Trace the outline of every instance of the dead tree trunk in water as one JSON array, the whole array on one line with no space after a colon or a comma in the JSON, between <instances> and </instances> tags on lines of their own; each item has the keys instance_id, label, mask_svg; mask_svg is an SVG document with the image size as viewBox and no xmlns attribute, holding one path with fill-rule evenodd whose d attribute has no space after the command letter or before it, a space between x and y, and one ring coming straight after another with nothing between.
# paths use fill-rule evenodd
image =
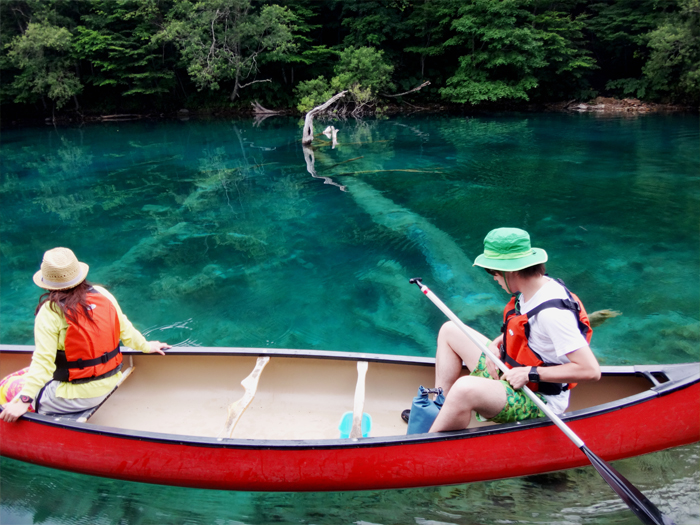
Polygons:
<instances>
[{"instance_id":1,"label":"dead tree trunk in water","mask_svg":"<svg viewBox=\"0 0 700 525\"><path fill-rule=\"evenodd\" d=\"M302 144L310 144L313 140L313 119L314 115L324 111L337 100L343 97L347 93L347 89L337 94L323 104L312 109L306 114L303 132Z\"/></svg>"},{"instance_id":2,"label":"dead tree trunk in water","mask_svg":"<svg viewBox=\"0 0 700 525\"><path fill-rule=\"evenodd\" d=\"M315 168L315 156L312 148L304 144L302 147L305 160L307 167L307 171L315 178L319 178L324 180L324 184L330 184L339 187L341 191L346 191L346 187L333 181L331 178L317 175Z\"/></svg>"}]
</instances>

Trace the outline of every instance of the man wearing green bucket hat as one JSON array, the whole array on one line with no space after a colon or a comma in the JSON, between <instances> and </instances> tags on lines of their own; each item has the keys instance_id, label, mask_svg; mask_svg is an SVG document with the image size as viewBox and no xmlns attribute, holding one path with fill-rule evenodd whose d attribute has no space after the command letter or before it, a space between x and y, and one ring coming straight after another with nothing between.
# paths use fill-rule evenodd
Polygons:
<instances>
[{"instance_id":1,"label":"man wearing green bucket hat","mask_svg":"<svg viewBox=\"0 0 700 525\"><path fill-rule=\"evenodd\" d=\"M474 410L478 419L504 423L545 416L520 389L526 384L558 415L568 408L570 390L577 382L596 381L600 378L600 367L589 345L592 330L581 301L565 287L563 283L546 275L544 266L549 257L543 249L531 247L529 233L517 228L497 228L488 233L484 241L484 253L476 258L474 265L484 268L512 298L504 310L504 323L501 334L488 344L491 351L500 357L510 369L501 375L496 367L467 336L450 321L444 324L439 333L436 354L436 387L441 387L447 399L431 428L431 432L462 429L468 426ZM463 363L470 370L470 375L460 377Z\"/></svg>"}]
</instances>

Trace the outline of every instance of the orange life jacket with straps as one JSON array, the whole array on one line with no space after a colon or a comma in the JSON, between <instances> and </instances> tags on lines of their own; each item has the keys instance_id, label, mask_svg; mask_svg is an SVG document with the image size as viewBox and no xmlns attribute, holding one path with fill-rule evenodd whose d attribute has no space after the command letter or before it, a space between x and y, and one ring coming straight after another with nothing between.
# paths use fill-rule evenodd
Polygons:
<instances>
[{"instance_id":1,"label":"orange life jacket with straps","mask_svg":"<svg viewBox=\"0 0 700 525\"><path fill-rule=\"evenodd\" d=\"M553 363L545 362L542 357L530 348L528 340L530 333L529 320L543 310L549 308L557 308L571 311L575 315L580 332L589 344L592 336L592 329L585 309L579 298L568 290L561 280L555 279L566 291L568 299L551 299L540 304L525 314L521 314L518 309L518 296L514 295L504 309L504 323L502 329L504 335L501 347L501 360L510 368L526 366L555 366L561 363ZM527 386L533 391L537 391L546 395L556 395L576 386L575 382L569 384L545 382L528 382Z\"/></svg>"},{"instance_id":2,"label":"orange life jacket with straps","mask_svg":"<svg viewBox=\"0 0 700 525\"><path fill-rule=\"evenodd\" d=\"M122 369L122 355L120 351L120 325L117 310L108 298L91 288L86 295L90 310L90 320L84 311L79 312L76 316L76 321L66 320L68 324L65 341L65 351L58 350L55 360L56 368L53 376L55 380L74 383L85 383L114 375Z\"/></svg>"}]
</instances>

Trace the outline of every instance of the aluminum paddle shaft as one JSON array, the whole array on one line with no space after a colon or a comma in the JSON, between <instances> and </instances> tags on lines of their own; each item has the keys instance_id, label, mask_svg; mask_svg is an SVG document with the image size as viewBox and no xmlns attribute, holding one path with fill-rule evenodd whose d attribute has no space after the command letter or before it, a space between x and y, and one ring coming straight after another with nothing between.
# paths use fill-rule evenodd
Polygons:
<instances>
[{"instance_id":1,"label":"aluminum paddle shaft","mask_svg":"<svg viewBox=\"0 0 700 525\"><path fill-rule=\"evenodd\" d=\"M554 413L547 407L545 403L526 386L522 386L522 390L538 407L588 458L591 463L605 480L643 523L651 525L674 525L673 521L666 516L633 485L610 465L594 454L576 434ZM408 281L416 285L485 355L495 363L502 372L506 372L509 368L488 347L481 342L477 332L466 325L426 286L422 282L421 278L413 278Z\"/></svg>"}]
</instances>

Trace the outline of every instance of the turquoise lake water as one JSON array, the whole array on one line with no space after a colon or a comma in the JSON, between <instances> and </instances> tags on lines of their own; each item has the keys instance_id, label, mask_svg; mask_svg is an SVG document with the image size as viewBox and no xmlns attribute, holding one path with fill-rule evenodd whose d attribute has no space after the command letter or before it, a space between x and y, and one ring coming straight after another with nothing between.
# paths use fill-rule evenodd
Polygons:
<instances>
[{"instance_id":1,"label":"turquoise lake water","mask_svg":"<svg viewBox=\"0 0 700 525\"><path fill-rule=\"evenodd\" d=\"M486 334L496 335L505 295L486 273L471 266L489 229L504 225L528 229L534 244L549 251L548 273L563 279L591 311L606 309L622 312L595 330L592 346L602 365L697 362L700 340L700 129L697 115L651 115L636 117L554 114L511 114L479 117L406 117L375 121L337 122L339 146L318 142L311 165L300 144L301 122L277 116L256 124L251 120L110 123L79 127L3 130L0 142L0 343L32 344L33 312L41 291L31 282L45 249L67 245L90 266L90 280L108 286L134 324L148 337L179 345L299 348L432 356L443 316L407 279L418 276L464 320ZM0 464L0 523L171 523L194 524L334 523L438 525L448 523L637 523L592 467L550 475L450 487L352 493L280 494L208 491L147 485L82 476L1 459ZM692 445L615 463L616 467L678 523L700 523L700 446Z\"/></svg>"}]
</instances>

